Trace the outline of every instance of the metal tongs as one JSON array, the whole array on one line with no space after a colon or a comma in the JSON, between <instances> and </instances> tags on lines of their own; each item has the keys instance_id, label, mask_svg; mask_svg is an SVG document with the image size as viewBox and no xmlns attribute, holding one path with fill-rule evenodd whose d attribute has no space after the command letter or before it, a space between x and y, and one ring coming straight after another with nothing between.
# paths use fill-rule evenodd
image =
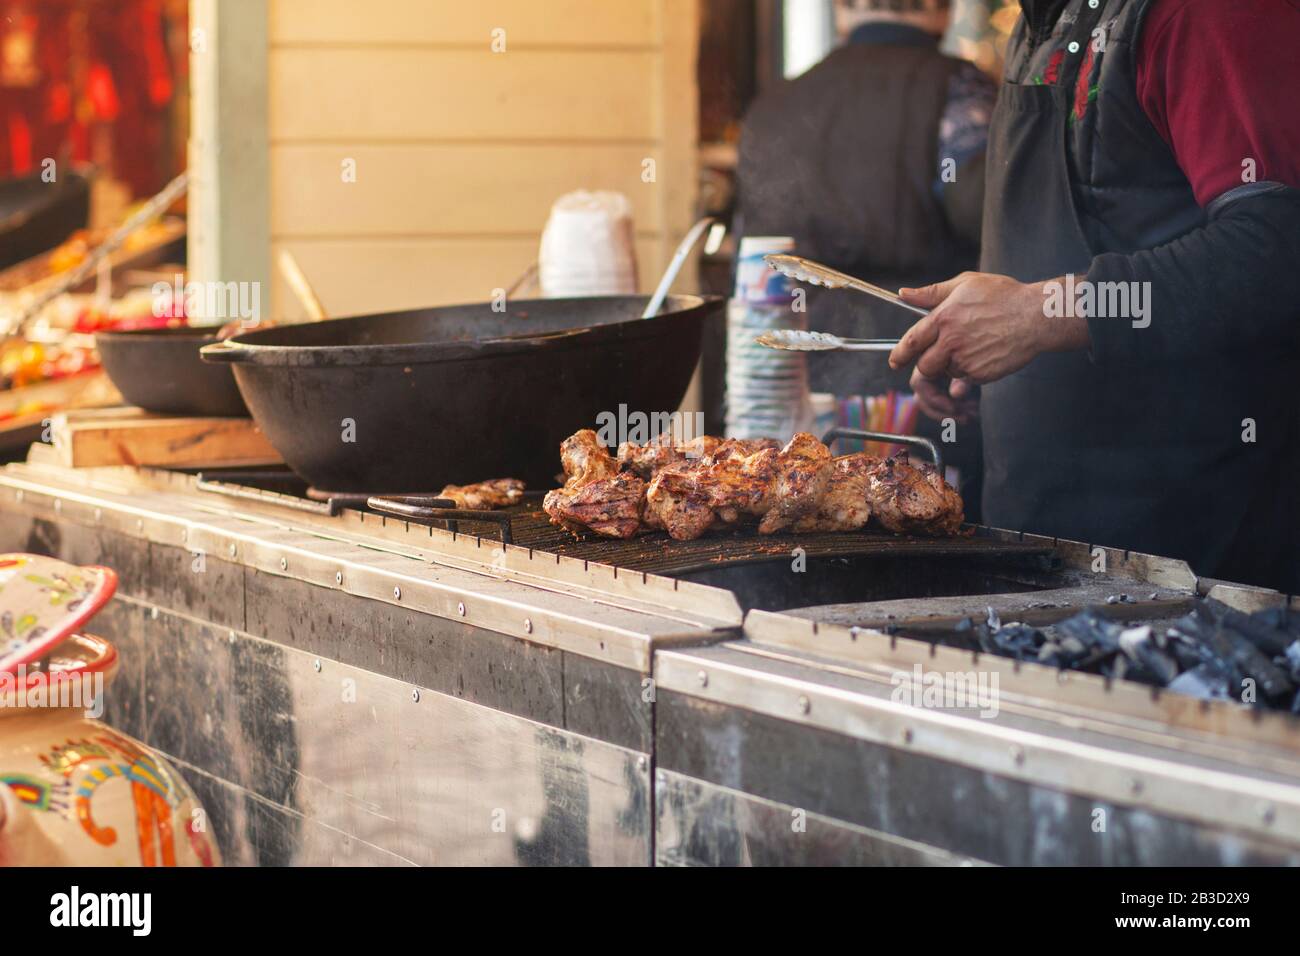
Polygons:
<instances>
[{"instance_id":1,"label":"metal tongs","mask_svg":"<svg viewBox=\"0 0 1300 956\"><path fill-rule=\"evenodd\" d=\"M754 342L767 348L792 351L891 351L898 343L898 339L867 339L845 338L829 333L791 329L780 329L766 332L756 338Z\"/></svg>"},{"instance_id":2,"label":"metal tongs","mask_svg":"<svg viewBox=\"0 0 1300 956\"><path fill-rule=\"evenodd\" d=\"M806 258L785 254L769 254L763 258L771 268L796 280L833 289L847 288L870 295L922 316L927 315L929 310L908 304L896 294L867 282Z\"/></svg>"},{"instance_id":3,"label":"metal tongs","mask_svg":"<svg viewBox=\"0 0 1300 956\"><path fill-rule=\"evenodd\" d=\"M809 259L787 254L769 254L763 258L772 269L796 280L832 289L848 288L871 295L922 316L929 314L927 310L908 304L897 295L879 287ZM796 351L892 351L898 344L898 339L867 339L845 338L830 333L791 329L782 329L766 332L755 339L756 343L767 348Z\"/></svg>"}]
</instances>

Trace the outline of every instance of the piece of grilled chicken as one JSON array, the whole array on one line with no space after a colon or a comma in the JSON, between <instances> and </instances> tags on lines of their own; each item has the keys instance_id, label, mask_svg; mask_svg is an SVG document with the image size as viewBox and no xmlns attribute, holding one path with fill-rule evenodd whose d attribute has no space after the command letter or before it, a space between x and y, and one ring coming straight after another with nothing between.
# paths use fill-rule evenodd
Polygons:
<instances>
[{"instance_id":1,"label":"piece of grilled chicken","mask_svg":"<svg viewBox=\"0 0 1300 956\"><path fill-rule=\"evenodd\" d=\"M489 510L518 503L522 498L525 488L525 483L517 479L506 478L490 480L461 486L448 484L437 496L455 501L457 508L469 510Z\"/></svg>"},{"instance_id":2,"label":"piece of grilled chicken","mask_svg":"<svg viewBox=\"0 0 1300 956\"><path fill-rule=\"evenodd\" d=\"M898 534L920 534L938 536L951 536L959 533L964 519L964 504L959 493L949 485L933 466L925 463L912 465L905 451L887 459L879 460L869 469L867 492L875 517L884 528Z\"/></svg>"},{"instance_id":3,"label":"piece of grilled chicken","mask_svg":"<svg viewBox=\"0 0 1300 956\"><path fill-rule=\"evenodd\" d=\"M835 458L829 486L816 511L799 518L791 528L796 533L855 531L865 527L872 514L872 507L869 498L869 479L871 471L881 460L862 452Z\"/></svg>"},{"instance_id":4,"label":"piece of grilled chicken","mask_svg":"<svg viewBox=\"0 0 1300 956\"><path fill-rule=\"evenodd\" d=\"M645 482L633 472L620 472L618 464L609 454L594 431L586 428L565 440L561 446L561 460L567 477L564 487L547 492L542 507L554 523L574 532L589 530L607 537L630 538L640 529L646 493Z\"/></svg>"}]
</instances>

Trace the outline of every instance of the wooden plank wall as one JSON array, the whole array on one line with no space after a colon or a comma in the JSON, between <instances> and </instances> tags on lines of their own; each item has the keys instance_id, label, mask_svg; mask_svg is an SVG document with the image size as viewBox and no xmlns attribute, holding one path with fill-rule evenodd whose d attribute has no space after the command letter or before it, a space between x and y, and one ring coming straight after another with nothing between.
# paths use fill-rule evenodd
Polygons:
<instances>
[{"instance_id":1,"label":"wooden plank wall","mask_svg":"<svg viewBox=\"0 0 1300 956\"><path fill-rule=\"evenodd\" d=\"M272 252L290 248L333 315L488 299L493 289L507 287L536 257L538 241L551 203L559 195L575 188L619 189L633 201L642 287L650 288L692 220L696 186L696 61L698 0L368 0L269 0L269 69L270 211ZM301 318L302 310L278 276L273 286L272 312L288 318ZM656 161L655 182L641 179L645 159ZM493 52L494 29L504 29L505 52ZM355 161L356 182L344 182L344 162Z\"/></svg>"}]
</instances>

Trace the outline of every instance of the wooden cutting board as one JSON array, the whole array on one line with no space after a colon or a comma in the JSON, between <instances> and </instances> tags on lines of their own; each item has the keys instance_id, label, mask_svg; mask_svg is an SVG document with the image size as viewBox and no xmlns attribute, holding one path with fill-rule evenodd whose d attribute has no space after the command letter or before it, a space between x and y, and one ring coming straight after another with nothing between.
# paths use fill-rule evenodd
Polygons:
<instances>
[{"instance_id":1,"label":"wooden cutting board","mask_svg":"<svg viewBox=\"0 0 1300 956\"><path fill-rule=\"evenodd\" d=\"M147 413L139 409L127 407L76 411L55 415L52 422L53 456L60 465L73 468L119 466L188 468L247 467L282 463L282 459L250 418L223 418L173 417Z\"/></svg>"}]
</instances>

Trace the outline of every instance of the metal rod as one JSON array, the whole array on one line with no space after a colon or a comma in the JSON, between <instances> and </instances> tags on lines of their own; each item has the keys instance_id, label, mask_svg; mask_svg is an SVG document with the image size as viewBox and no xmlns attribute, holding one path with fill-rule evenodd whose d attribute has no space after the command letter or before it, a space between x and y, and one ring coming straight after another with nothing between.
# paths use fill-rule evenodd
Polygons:
<instances>
[{"instance_id":1,"label":"metal rod","mask_svg":"<svg viewBox=\"0 0 1300 956\"><path fill-rule=\"evenodd\" d=\"M909 445L923 449L929 454L938 473L943 477L945 470L942 453L934 442L927 438L911 435L901 435L837 426L827 432L822 439L822 443L829 446L836 440L840 438Z\"/></svg>"}]
</instances>

